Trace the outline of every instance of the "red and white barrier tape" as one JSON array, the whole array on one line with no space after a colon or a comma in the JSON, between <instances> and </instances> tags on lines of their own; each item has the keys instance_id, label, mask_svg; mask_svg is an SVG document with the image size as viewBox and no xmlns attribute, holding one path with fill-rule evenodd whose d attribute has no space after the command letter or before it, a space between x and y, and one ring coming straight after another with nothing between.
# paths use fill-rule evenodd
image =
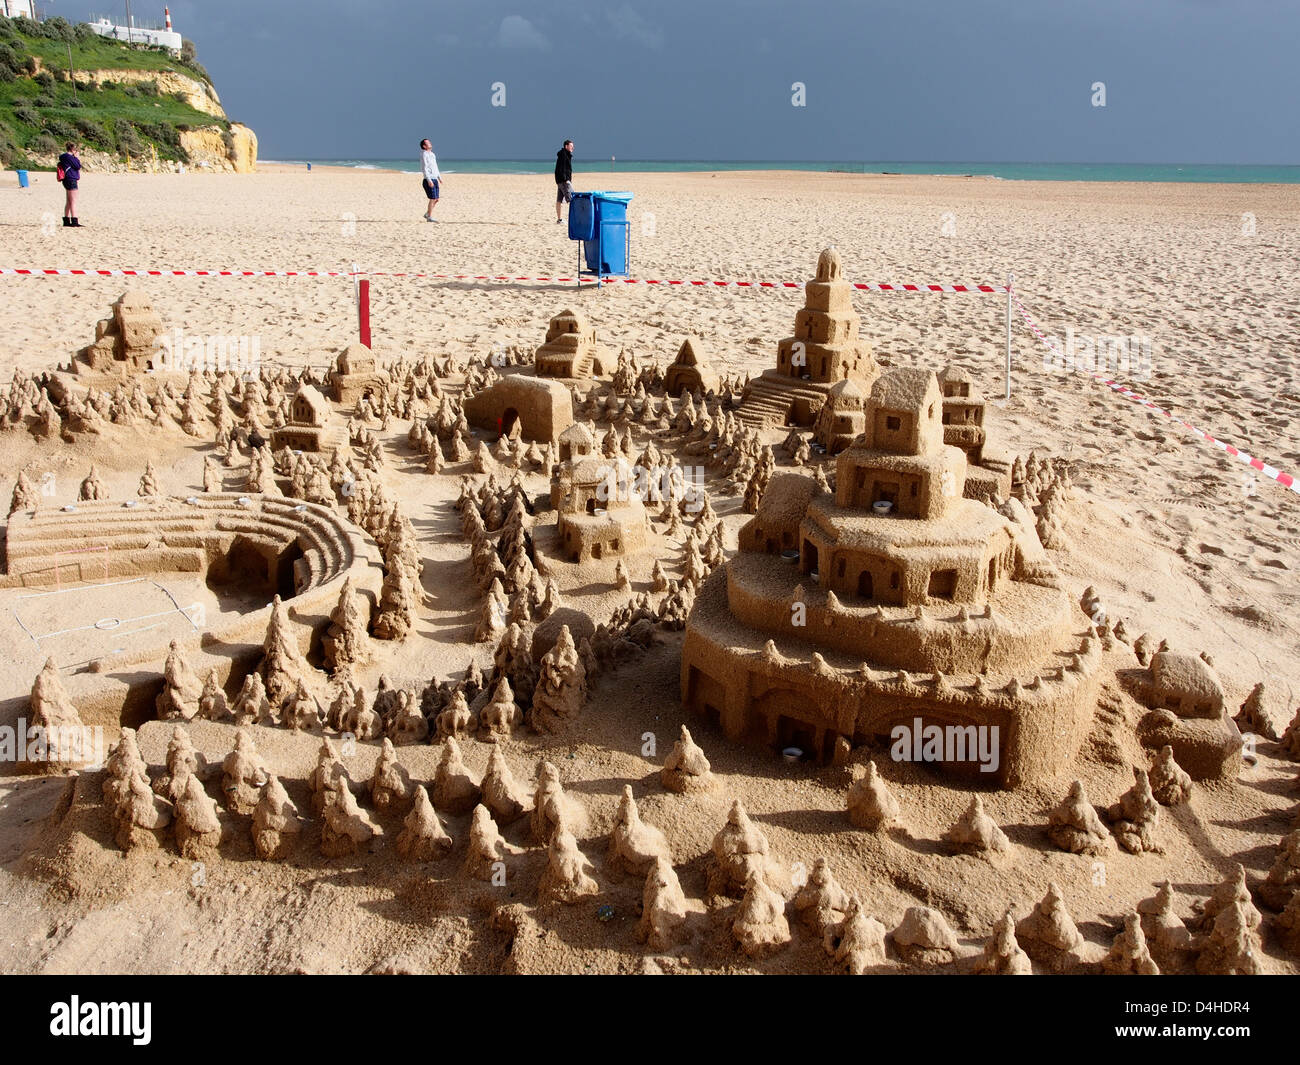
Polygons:
<instances>
[{"instance_id":1,"label":"red and white barrier tape","mask_svg":"<svg viewBox=\"0 0 1300 1065\"><path fill-rule=\"evenodd\" d=\"M1210 433L1175 415L1139 393L1095 371L1078 370L1105 385L1117 394L1175 422L1256 471L1300 495L1300 484L1293 475L1286 473L1215 437ZM1031 331L1066 365L1065 356L1051 341L1032 318L1018 297L1013 293L1011 297Z\"/></svg>"},{"instance_id":2,"label":"red and white barrier tape","mask_svg":"<svg viewBox=\"0 0 1300 1065\"><path fill-rule=\"evenodd\" d=\"M28 268L0 268L0 275L31 276L166 277L326 277L330 278L363 277L511 282L595 282L593 277L478 275L378 271L248 270L200 270ZM605 277L603 283L685 287L803 289L805 282L649 279ZM863 291L906 292L1004 293L1007 287L981 284L920 284L896 283L850 283L852 288Z\"/></svg>"}]
</instances>

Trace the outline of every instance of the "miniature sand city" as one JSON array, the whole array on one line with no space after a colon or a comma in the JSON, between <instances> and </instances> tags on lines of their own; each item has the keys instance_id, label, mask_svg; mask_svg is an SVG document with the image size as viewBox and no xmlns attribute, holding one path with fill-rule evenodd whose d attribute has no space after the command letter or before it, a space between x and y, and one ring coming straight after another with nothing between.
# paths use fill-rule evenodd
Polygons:
<instances>
[{"instance_id":1,"label":"miniature sand city","mask_svg":"<svg viewBox=\"0 0 1300 1065\"><path fill-rule=\"evenodd\" d=\"M516 342L369 350L349 336L256 360L187 361L160 287L129 287L94 309L59 359L18 365L0 400L0 448L11 476L0 601L9 666L0 705L0 890L11 918L6 971L314 972L1267 973L1300 973L1300 703L1292 679L1294 585L1224 606L1215 597L1237 580L1207 521L1165 507L1163 542L1148 533L1153 499L1117 501L1125 479L1078 443L1043 398L1003 402L989 360L877 342L871 307L847 284L862 268L843 247L823 247L796 267L808 284L760 344L680 328L628 342L624 293L533 292ZM1285 583L1297 563L1295 508L1276 486L1260 485L1252 541L1269 554L1262 577ZM1213 470L1217 458L1103 394L1094 413ZM1087 409L1088 385L1069 381L1059 402Z\"/></svg>"}]
</instances>

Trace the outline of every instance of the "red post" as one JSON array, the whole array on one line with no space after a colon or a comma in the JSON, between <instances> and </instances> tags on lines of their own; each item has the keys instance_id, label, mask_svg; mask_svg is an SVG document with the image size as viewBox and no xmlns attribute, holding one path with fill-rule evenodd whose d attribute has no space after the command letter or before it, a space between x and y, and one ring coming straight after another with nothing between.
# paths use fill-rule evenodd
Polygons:
<instances>
[{"instance_id":1,"label":"red post","mask_svg":"<svg viewBox=\"0 0 1300 1065\"><path fill-rule=\"evenodd\" d=\"M369 279L364 279L359 282L358 312L359 318L360 342L367 348L371 347L371 338L369 292Z\"/></svg>"}]
</instances>

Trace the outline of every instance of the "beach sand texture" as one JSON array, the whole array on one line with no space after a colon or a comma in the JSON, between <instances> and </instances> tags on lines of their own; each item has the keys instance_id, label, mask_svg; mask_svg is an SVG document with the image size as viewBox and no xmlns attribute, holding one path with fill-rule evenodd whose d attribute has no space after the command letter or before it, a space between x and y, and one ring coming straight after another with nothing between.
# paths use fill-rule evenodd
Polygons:
<instances>
[{"instance_id":1,"label":"beach sand texture","mask_svg":"<svg viewBox=\"0 0 1300 1065\"><path fill-rule=\"evenodd\" d=\"M1131 382L1163 407L1286 471L1300 475L1300 280L1300 194L1291 186L1099 184L770 172L620 175L603 184L632 192L632 277L805 281L824 246L838 246L850 281L1001 282L1014 270L1019 296L1047 333L1151 338L1152 379ZM1009 447L1069 458L1077 491L1066 525L1073 548L1056 559L1072 595L1094 584L1111 612L1183 651L1212 653L1233 710L1259 680L1299 705L1300 498L1162 418L1082 377L1044 371L1043 348L1017 315L1013 322L1014 398L1001 402L1006 305L1001 295L856 293L863 335L886 365L965 366L1000 409L991 413ZM1110 855L1101 885L1085 859L1042 847L1040 824L1076 775L1102 805L1130 786L1132 769L1111 757L1101 725L1057 787L985 796L986 807L1024 854L1011 870L941 855L931 843L966 808L968 793L920 773L900 785L911 844L864 838L843 820L844 774L790 767L697 731L722 785L685 809L662 791L634 739L655 730L663 761L680 721L675 640L626 671L605 676L584 713L584 736L552 756L594 814L582 847L598 866L624 780L634 782L644 818L668 831L688 899L703 896L703 852L739 795L782 857L810 864L819 853L889 929L916 900L942 909L972 951L1012 901L1022 917L1056 878L1086 939L1107 946L1122 915L1168 877L1179 891L1182 915L1241 859L1253 878L1267 871L1295 804L1295 764L1266 757L1237 783L1200 789L1190 807L1164 811L1165 855ZM6 971L360 971L395 955L419 970L498 971L511 937L485 923L486 904L453 891L460 850L434 887L388 859L321 878L314 853L305 866L225 863L198 889L180 858L128 856L76 832L40 868L57 887L27 877L21 856L63 788L55 779L0 779L0 891L12 904ZM77 232L58 227L60 192L44 173L30 192L0 192L0 266L316 269L571 276L578 248L554 221L550 177L449 175L436 224L424 224L418 177L379 172L266 165L258 175L86 175ZM566 306L585 313L604 346L668 364L686 334L695 334L717 370L757 373L775 364L776 340L789 334L801 291L440 281L375 277L372 284L373 345L380 359L538 346L551 316ZM66 363L127 286L145 289L167 328L191 334L258 335L265 361L322 367L357 334L349 279L0 278L0 378ZM581 906L538 911L550 933L516 952L514 967L552 971L639 971L645 950L632 939L640 882ZM441 640L395 653L391 674L399 685L463 669L470 652L451 641L476 607L472 593L452 590L466 550L443 507L426 542L426 580L450 586L429 612ZM67 495L94 459L113 496L133 494L150 440L109 453L59 444L47 453L26 434L0 436L6 494L23 465L55 462ZM826 957L806 940L761 964L742 957L700 914L696 943L659 968L826 971ZM5 721L18 707L41 661L8 616L0 629L19 666L0 689ZM203 455L189 446L160 474L169 493L197 488ZM452 478L403 502L417 525L456 491ZM269 733L264 747L303 775L315 749ZM515 778L527 782L541 745L530 739L509 749ZM1297 960L1266 941L1270 969L1294 973ZM195 733L195 744L219 759L222 739ZM618 919L597 923L590 911L610 900ZM166 733L158 732L146 757L161 762ZM467 761L481 771L486 749L468 744ZM727 500L729 546L742 519ZM517 901L533 905L531 864Z\"/></svg>"}]
</instances>

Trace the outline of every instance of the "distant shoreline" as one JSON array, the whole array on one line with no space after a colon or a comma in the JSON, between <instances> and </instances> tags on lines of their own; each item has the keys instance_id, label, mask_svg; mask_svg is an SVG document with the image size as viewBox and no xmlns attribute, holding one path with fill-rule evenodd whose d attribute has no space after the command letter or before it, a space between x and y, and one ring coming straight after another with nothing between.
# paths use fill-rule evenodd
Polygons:
<instances>
[{"instance_id":1,"label":"distant shoreline","mask_svg":"<svg viewBox=\"0 0 1300 1065\"><path fill-rule=\"evenodd\" d=\"M793 161L629 160L616 161L577 158L574 169L586 174L791 172L832 173L863 176L946 177L1041 181L1219 183L1242 184L1300 184L1300 165L1268 164L992 163ZM445 160L440 165L449 174L549 176L552 163L548 160ZM298 169L310 165L320 168L414 174L419 172L415 159L376 159L266 160L259 164Z\"/></svg>"}]
</instances>

